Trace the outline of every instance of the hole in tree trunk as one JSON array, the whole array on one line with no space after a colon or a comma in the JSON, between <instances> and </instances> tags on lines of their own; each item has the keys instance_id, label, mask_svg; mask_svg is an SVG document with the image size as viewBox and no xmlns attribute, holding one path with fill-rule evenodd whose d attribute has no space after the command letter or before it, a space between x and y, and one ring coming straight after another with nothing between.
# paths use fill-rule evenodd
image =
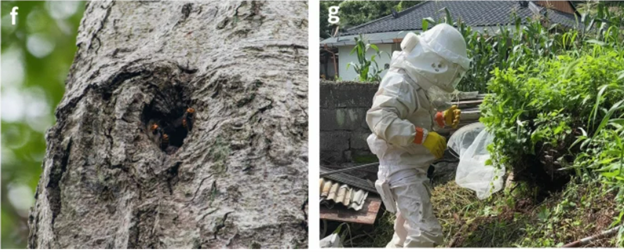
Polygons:
<instances>
[{"instance_id":1,"label":"hole in tree trunk","mask_svg":"<svg viewBox=\"0 0 624 252\"><path fill-rule=\"evenodd\" d=\"M197 111L191 107L188 91L179 86L169 86L158 91L151 103L143 109L142 120L146 133L156 146L168 154L172 154L183 145L185 138L192 132L195 116Z\"/></svg>"}]
</instances>

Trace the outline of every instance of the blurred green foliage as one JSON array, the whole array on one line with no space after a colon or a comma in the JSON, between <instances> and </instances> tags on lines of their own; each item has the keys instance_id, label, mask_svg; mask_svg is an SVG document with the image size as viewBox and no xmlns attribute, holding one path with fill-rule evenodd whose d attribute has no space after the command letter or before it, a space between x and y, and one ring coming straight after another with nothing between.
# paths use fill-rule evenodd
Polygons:
<instances>
[{"instance_id":1,"label":"blurred green foliage","mask_svg":"<svg viewBox=\"0 0 624 252\"><path fill-rule=\"evenodd\" d=\"M76 50L75 42L78 28L84 11L84 2L34 2L28 1L16 2L2 1L1 6L2 29L1 33L2 73L1 77L2 127L2 202L1 214L2 248L26 248L28 230L27 221L29 208L34 202L34 194L42 168L42 162L46 149L44 134L54 123L54 110L64 94L64 84ZM12 25L10 11L17 6L16 24Z\"/></svg>"}]
</instances>

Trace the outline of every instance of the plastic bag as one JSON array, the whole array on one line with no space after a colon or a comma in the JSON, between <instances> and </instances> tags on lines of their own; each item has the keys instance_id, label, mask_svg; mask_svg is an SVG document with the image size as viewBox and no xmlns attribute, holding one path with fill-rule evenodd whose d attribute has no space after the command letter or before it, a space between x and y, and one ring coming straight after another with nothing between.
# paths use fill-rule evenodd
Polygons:
<instances>
[{"instance_id":1,"label":"plastic bag","mask_svg":"<svg viewBox=\"0 0 624 252\"><path fill-rule=\"evenodd\" d=\"M498 169L490 165L485 165L485 163L490 157L487 147L493 140L493 135L484 130L485 126L481 123L474 123L461 128L453 134L449 140L448 146L459 155L460 161L457 168L455 181L460 186L475 191L480 200L487 198L493 193L500 191L503 187L503 176L505 172L504 168Z\"/></svg>"},{"instance_id":2,"label":"plastic bag","mask_svg":"<svg viewBox=\"0 0 624 252\"><path fill-rule=\"evenodd\" d=\"M449 148L458 154L457 158L461 157L461 154L466 152L475 139L478 135L486 127L482 123L476 122L459 128L456 132L452 134L447 144L448 148Z\"/></svg>"},{"instance_id":3,"label":"plastic bag","mask_svg":"<svg viewBox=\"0 0 624 252\"><path fill-rule=\"evenodd\" d=\"M320 244L319 244L321 248L343 248L343 247L340 236L336 233L333 234L328 236L320 240Z\"/></svg>"}]
</instances>

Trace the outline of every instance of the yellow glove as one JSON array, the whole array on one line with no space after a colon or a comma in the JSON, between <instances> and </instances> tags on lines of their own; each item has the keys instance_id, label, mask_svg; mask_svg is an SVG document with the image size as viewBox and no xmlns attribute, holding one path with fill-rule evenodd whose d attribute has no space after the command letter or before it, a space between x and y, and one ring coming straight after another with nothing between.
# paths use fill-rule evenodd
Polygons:
<instances>
[{"instance_id":1,"label":"yellow glove","mask_svg":"<svg viewBox=\"0 0 624 252\"><path fill-rule=\"evenodd\" d=\"M427 136L423 142L424 129L422 128L416 127L416 136L413 143L422 144L426 148L438 159L442 157L447 146L446 143L446 139L442 136L437 133L432 131L428 132Z\"/></svg>"},{"instance_id":2,"label":"yellow glove","mask_svg":"<svg viewBox=\"0 0 624 252\"><path fill-rule=\"evenodd\" d=\"M438 112L436 115L436 121L438 125L438 126L442 127L447 126L451 126L455 129L458 125L460 120L461 110L457 108L457 106L456 105L452 105L452 107L442 112Z\"/></svg>"}]
</instances>

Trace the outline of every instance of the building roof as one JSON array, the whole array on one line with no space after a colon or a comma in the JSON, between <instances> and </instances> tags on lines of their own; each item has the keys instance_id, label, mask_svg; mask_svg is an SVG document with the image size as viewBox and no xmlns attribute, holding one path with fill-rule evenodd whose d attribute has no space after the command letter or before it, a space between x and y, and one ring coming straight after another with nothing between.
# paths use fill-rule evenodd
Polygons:
<instances>
[{"instance_id":1,"label":"building roof","mask_svg":"<svg viewBox=\"0 0 624 252\"><path fill-rule=\"evenodd\" d=\"M511 15L515 11L518 16L522 18L523 25L526 21L526 18L535 16L534 12L528 7L522 7L518 1L428 1L409 8L399 13L396 18L390 15L381 18L361 25L350 28L345 31L341 32L340 36L344 36L362 34L372 34L405 31L413 31L422 30L422 20L429 17L438 18L444 18L445 12L440 10L445 7L450 11L454 21L459 18L469 26L474 27L491 27L501 25L507 25L511 23ZM571 27L575 25L576 21L574 14L570 14L554 10L546 9L530 2L531 6L538 9L542 13L548 12L547 16L553 22L561 24L565 26Z\"/></svg>"},{"instance_id":2,"label":"building roof","mask_svg":"<svg viewBox=\"0 0 624 252\"><path fill-rule=\"evenodd\" d=\"M393 43L404 38L407 32L408 31L394 31L392 32L383 32L379 33L363 34L363 37L368 43L379 44ZM360 36L358 35L351 35L332 37L325 39L320 42L322 48L325 45L334 47L351 45L355 45L355 38ZM484 26L480 27L472 27L472 31L481 32L486 29L490 32L497 32L500 27L492 26ZM509 27L507 28L513 29L513 27Z\"/></svg>"}]
</instances>

